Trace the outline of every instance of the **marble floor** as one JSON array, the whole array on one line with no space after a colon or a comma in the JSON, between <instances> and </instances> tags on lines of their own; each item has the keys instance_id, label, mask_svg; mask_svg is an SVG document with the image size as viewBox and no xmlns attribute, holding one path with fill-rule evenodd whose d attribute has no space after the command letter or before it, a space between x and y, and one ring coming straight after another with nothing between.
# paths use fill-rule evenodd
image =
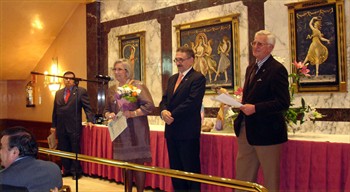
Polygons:
<instances>
[{"instance_id":1,"label":"marble floor","mask_svg":"<svg viewBox=\"0 0 350 192\"><path fill-rule=\"evenodd\" d=\"M105 179L83 176L82 178L78 180L78 191L81 192L124 192L124 185L121 183L117 183L114 181L105 180ZM73 181L71 177L64 177L63 180L63 184L65 185L69 185L72 191L72 192L76 192L76 182L74 179ZM144 192L160 192L160 190L151 189L147 188ZM135 188L134 186L133 191L137 192L136 187Z\"/></svg>"}]
</instances>

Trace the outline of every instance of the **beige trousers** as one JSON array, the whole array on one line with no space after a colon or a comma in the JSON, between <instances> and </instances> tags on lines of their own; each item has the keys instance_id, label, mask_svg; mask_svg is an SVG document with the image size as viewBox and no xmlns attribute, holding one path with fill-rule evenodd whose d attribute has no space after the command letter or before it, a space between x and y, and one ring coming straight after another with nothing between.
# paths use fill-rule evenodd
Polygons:
<instances>
[{"instance_id":1,"label":"beige trousers","mask_svg":"<svg viewBox=\"0 0 350 192\"><path fill-rule=\"evenodd\" d=\"M258 170L261 164L264 178L264 182L263 186L267 188L269 192L275 191L279 191L280 177L280 164L281 144L264 146L253 146L248 143L246 136L246 130L244 124L241 128L240 135L237 139L238 143L238 152L236 160L236 179L244 181L256 182ZM237 192L242 190L236 190Z\"/></svg>"}]
</instances>

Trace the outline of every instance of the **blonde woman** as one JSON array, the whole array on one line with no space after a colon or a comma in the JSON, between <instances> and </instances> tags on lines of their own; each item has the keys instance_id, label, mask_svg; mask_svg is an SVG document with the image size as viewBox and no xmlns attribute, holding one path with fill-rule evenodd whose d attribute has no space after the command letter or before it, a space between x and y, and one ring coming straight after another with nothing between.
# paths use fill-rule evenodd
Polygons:
<instances>
[{"instance_id":1,"label":"blonde woman","mask_svg":"<svg viewBox=\"0 0 350 192\"><path fill-rule=\"evenodd\" d=\"M117 160L130 162L143 165L144 163L153 161L152 160L150 149L150 133L147 115L153 111L154 107L152 96L146 86L140 81L133 79L133 73L128 59L119 59L114 64L113 70L117 84L108 89L107 103L104 112L105 117L108 119L113 119L118 112L122 111L124 116L127 118L127 127L113 142L113 157ZM121 99L117 93L117 87L120 87L124 85L130 85L135 87L141 91L137 97L137 100L131 104L129 108L124 108L118 104ZM126 176L125 180L127 192L132 192L132 185L133 177L135 177L137 191L140 192L144 190L145 177L145 173L131 170L123 170Z\"/></svg>"}]
</instances>

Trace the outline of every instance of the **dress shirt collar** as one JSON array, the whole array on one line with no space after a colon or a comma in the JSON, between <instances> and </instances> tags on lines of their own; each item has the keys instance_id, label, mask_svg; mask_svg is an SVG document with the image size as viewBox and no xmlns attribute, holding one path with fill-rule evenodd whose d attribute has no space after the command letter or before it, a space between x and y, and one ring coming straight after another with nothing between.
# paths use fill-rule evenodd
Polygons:
<instances>
[{"instance_id":1,"label":"dress shirt collar","mask_svg":"<svg viewBox=\"0 0 350 192\"><path fill-rule=\"evenodd\" d=\"M24 156L22 157L18 157L14 162L21 160L30 156Z\"/></svg>"},{"instance_id":2,"label":"dress shirt collar","mask_svg":"<svg viewBox=\"0 0 350 192\"><path fill-rule=\"evenodd\" d=\"M65 93L68 88L71 92L74 86L73 86L69 88L65 87L64 89Z\"/></svg>"},{"instance_id":3,"label":"dress shirt collar","mask_svg":"<svg viewBox=\"0 0 350 192\"><path fill-rule=\"evenodd\" d=\"M182 73L183 75L183 77L182 78L186 76L186 74L194 67L191 67ZM180 71L179 74L180 76Z\"/></svg>"},{"instance_id":4,"label":"dress shirt collar","mask_svg":"<svg viewBox=\"0 0 350 192\"><path fill-rule=\"evenodd\" d=\"M267 56L261 60L260 61L256 60L256 62L258 66L257 72L268 58L269 60L269 57L272 55L269 55Z\"/></svg>"}]
</instances>

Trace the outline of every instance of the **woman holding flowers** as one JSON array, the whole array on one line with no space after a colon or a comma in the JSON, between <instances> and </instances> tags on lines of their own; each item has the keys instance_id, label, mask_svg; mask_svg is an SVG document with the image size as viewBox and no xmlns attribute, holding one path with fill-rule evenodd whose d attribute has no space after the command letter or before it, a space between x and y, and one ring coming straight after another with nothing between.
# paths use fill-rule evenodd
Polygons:
<instances>
[{"instance_id":1,"label":"woman holding flowers","mask_svg":"<svg viewBox=\"0 0 350 192\"><path fill-rule=\"evenodd\" d=\"M114 64L113 72L117 81L117 85L110 87L108 91L107 102L104 112L105 117L108 119L113 120L118 112L122 111L123 115L127 118L127 127L113 142L113 158L117 160L130 162L139 164L143 164L152 160L150 149L150 135L149 126L147 118L147 115L151 113L154 108L153 100L149 91L145 85L140 81L133 79L133 73L128 59L119 59ZM135 176L137 191L139 192L144 191L145 173L131 170L125 170L125 184L128 192L132 190L132 186L133 176Z\"/></svg>"}]
</instances>

